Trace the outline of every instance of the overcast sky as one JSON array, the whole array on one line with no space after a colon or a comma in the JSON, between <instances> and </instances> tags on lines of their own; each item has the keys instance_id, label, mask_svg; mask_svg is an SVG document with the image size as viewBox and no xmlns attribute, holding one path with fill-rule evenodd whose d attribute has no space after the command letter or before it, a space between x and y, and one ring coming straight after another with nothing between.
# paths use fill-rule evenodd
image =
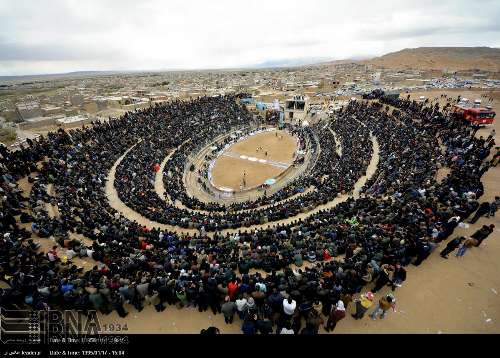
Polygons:
<instances>
[{"instance_id":1,"label":"overcast sky","mask_svg":"<svg viewBox=\"0 0 500 358\"><path fill-rule=\"evenodd\" d=\"M337 1L322 0L131 0L0 0L0 75L55 73L84 70L141 70L245 67L289 59L320 58L343 59L378 55L408 47L431 46L483 46L500 47L500 0L438 0Z\"/></svg>"}]
</instances>

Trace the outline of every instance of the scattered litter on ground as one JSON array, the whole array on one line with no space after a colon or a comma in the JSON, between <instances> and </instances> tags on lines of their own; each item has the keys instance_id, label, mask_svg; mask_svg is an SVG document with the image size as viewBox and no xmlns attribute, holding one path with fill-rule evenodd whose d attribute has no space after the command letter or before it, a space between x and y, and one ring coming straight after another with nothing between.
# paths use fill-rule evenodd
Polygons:
<instances>
[{"instance_id":1,"label":"scattered litter on ground","mask_svg":"<svg viewBox=\"0 0 500 358\"><path fill-rule=\"evenodd\" d=\"M459 225L460 228L468 229L469 228L469 224L468 224L461 222Z\"/></svg>"},{"instance_id":2,"label":"scattered litter on ground","mask_svg":"<svg viewBox=\"0 0 500 358\"><path fill-rule=\"evenodd\" d=\"M492 321L493 320L489 318L484 321L488 323Z\"/></svg>"},{"instance_id":3,"label":"scattered litter on ground","mask_svg":"<svg viewBox=\"0 0 500 358\"><path fill-rule=\"evenodd\" d=\"M498 295L498 292L493 288L491 288L491 290L493 293Z\"/></svg>"},{"instance_id":4,"label":"scattered litter on ground","mask_svg":"<svg viewBox=\"0 0 500 358\"><path fill-rule=\"evenodd\" d=\"M483 316L486 317L487 317L487 315L485 311L482 311Z\"/></svg>"},{"instance_id":5,"label":"scattered litter on ground","mask_svg":"<svg viewBox=\"0 0 500 358\"><path fill-rule=\"evenodd\" d=\"M444 333L441 331L436 332L439 334L440 334Z\"/></svg>"},{"instance_id":6,"label":"scattered litter on ground","mask_svg":"<svg viewBox=\"0 0 500 358\"><path fill-rule=\"evenodd\" d=\"M467 284L471 287L475 286L473 285L475 284L470 282Z\"/></svg>"}]
</instances>

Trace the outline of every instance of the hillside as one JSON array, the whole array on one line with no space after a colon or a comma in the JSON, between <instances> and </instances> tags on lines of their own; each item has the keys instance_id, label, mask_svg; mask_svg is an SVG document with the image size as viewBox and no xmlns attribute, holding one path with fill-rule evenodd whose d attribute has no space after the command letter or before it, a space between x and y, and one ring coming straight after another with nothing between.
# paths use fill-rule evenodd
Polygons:
<instances>
[{"instance_id":1,"label":"hillside","mask_svg":"<svg viewBox=\"0 0 500 358\"><path fill-rule=\"evenodd\" d=\"M391 53L369 60L362 62L380 68L407 69L432 70L440 70L447 69L450 71L462 71L478 69L486 71L500 71L500 48L478 47L420 47L422 48L406 49Z\"/></svg>"}]
</instances>

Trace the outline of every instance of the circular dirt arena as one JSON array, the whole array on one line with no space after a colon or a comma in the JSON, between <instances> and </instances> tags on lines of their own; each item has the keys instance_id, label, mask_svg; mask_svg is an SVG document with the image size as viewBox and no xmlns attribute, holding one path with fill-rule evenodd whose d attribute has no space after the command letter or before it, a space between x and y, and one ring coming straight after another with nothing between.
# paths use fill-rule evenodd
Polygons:
<instances>
[{"instance_id":1,"label":"circular dirt arena","mask_svg":"<svg viewBox=\"0 0 500 358\"><path fill-rule=\"evenodd\" d=\"M295 152L298 148L297 139L291 135L287 131L278 130L256 134L234 144L225 150L216 160L212 172L212 184L218 188L226 188L237 191L254 188L260 186L268 179L277 177L289 168L293 164Z\"/></svg>"}]
</instances>

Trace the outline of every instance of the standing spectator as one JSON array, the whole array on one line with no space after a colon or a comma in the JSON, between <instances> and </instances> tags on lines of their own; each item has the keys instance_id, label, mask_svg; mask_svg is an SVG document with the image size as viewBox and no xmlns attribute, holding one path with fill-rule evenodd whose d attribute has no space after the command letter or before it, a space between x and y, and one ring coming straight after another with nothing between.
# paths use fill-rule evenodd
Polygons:
<instances>
[{"instance_id":1,"label":"standing spectator","mask_svg":"<svg viewBox=\"0 0 500 358\"><path fill-rule=\"evenodd\" d=\"M495 196L495 200L490 204L490 212L485 216L488 217L495 217L495 215L497 211L500 206L500 196Z\"/></svg>"},{"instance_id":2,"label":"standing spectator","mask_svg":"<svg viewBox=\"0 0 500 358\"><path fill-rule=\"evenodd\" d=\"M407 273L405 268L399 263L396 263L392 277L391 283L390 281L392 291L394 291L396 287L401 287L403 282L406 280Z\"/></svg>"},{"instance_id":3,"label":"standing spectator","mask_svg":"<svg viewBox=\"0 0 500 358\"><path fill-rule=\"evenodd\" d=\"M117 293L113 293L112 296L112 300L111 302L112 306L117 312L119 316L119 317L124 318L128 315L128 312L126 312L123 306L123 298L121 295Z\"/></svg>"},{"instance_id":4,"label":"standing spectator","mask_svg":"<svg viewBox=\"0 0 500 358\"><path fill-rule=\"evenodd\" d=\"M344 319L346 314L344 304L342 300L339 300L336 305L337 306L332 306L332 309L327 322L325 329L328 332L333 331L340 320Z\"/></svg>"},{"instance_id":5,"label":"standing spectator","mask_svg":"<svg viewBox=\"0 0 500 358\"><path fill-rule=\"evenodd\" d=\"M379 274L379 276L375 284L375 286L372 290L373 293L375 293L385 286L390 281L389 277L389 273L390 267L388 264L385 264L381 266L381 270Z\"/></svg>"},{"instance_id":6,"label":"standing spectator","mask_svg":"<svg viewBox=\"0 0 500 358\"><path fill-rule=\"evenodd\" d=\"M229 296L225 296L225 302L222 306L221 310L224 316L225 322L227 324L232 324L234 319L234 314L236 313L237 309L237 308L235 303L231 301Z\"/></svg>"},{"instance_id":7,"label":"standing spectator","mask_svg":"<svg viewBox=\"0 0 500 358\"><path fill-rule=\"evenodd\" d=\"M380 299L377 306L374 311L370 314L370 316L372 320L376 320L377 317L380 313L380 319L384 319L388 310L392 308L395 312L395 299L393 295L392 294L388 294Z\"/></svg>"},{"instance_id":8,"label":"standing spectator","mask_svg":"<svg viewBox=\"0 0 500 358\"><path fill-rule=\"evenodd\" d=\"M362 294L359 299L355 299L356 305L356 310L355 314L352 314L352 317L356 319L362 319L367 310L371 308L373 304L374 294L371 292L367 292L366 294Z\"/></svg>"},{"instance_id":9,"label":"standing spectator","mask_svg":"<svg viewBox=\"0 0 500 358\"><path fill-rule=\"evenodd\" d=\"M468 222L471 224L475 224L481 216L485 215L489 213L491 209L490 207L490 203L486 202L482 202L484 203L481 203L473 218Z\"/></svg>"},{"instance_id":10,"label":"standing spectator","mask_svg":"<svg viewBox=\"0 0 500 358\"><path fill-rule=\"evenodd\" d=\"M241 296L235 301L238 314L240 318L240 319L244 319L245 315L247 311L247 299L243 296L239 295Z\"/></svg>"},{"instance_id":11,"label":"standing spectator","mask_svg":"<svg viewBox=\"0 0 500 358\"><path fill-rule=\"evenodd\" d=\"M227 286L229 296L232 301L235 299L237 290L238 290L238 284L236 280L234 278Z\"/></svg>"},{"instance_id":12,"label":"standing spectator","mask_svg":"<svg viewBox=\"0 0 500 358\"><path fill-rule=\"evenodd\" d=\"M495 225L492 224L488 226L485 225L479 230L475 233L472 236L473 239L477 240L477 244L474 246L479 247L484 240L494 231Z\"/></svg>"},{"instance_id":13,"label":"standing spectator","mask_svg":"<svg viewBox=\"0 0 500 358\"><path fill-rule=\"evenodd\" d=\"M465 237L457 237L447 243L446 247L440 252L440 256L446 259L448 259L448 254L452 252L457 248L459 247L461 243L465 240Z\"/></svg>"},{"instance_id":14,"label":"standing spectator","mask_svg":"<svg viewBox=\"0 0 500 358\"><path fill-rule=\"evenodd\" d=\"M283 310L285 315L290 317L290 318L294 315L297 303L295 303L297 302L290 297L288 299L284 299L283 302Z\"/></svg>"},{"instance_id":15,"label":"standing spectator","mask_svg":"<svg viewBox=\"0 0 500 358\"><path fill-rule=\"evenodd\" d=\"M273 325L269 318L265 317L263 317L263 318L257 321L256 326L257 330L263 335L268 335L272 333L273 331Z\"/></svg>"},{"instance_id":16,"label":"standing spectator","mask_svg":"<svg viewBox=\"0 0 500 358\"><path fill-rule=\"evenodd\" d=\"M256 324L256 317L254 316L250 316L246 318L245 319L242 326L242 330L245 335L254 335L257 333Z\"/></svg>"}]
</instances>

